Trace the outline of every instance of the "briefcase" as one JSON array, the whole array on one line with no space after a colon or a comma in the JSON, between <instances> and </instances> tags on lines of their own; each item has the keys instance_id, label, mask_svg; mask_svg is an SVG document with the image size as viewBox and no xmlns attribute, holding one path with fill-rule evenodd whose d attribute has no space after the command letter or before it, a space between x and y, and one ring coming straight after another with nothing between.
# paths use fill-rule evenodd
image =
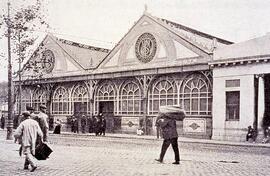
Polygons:
<instances>
[{"instance_id":1,"label":"briefcase","mask_svg":"<svg viewBox=\"0 0 270 176\"><path fill-rule=\"evenodd\" d=\"M44 143L41 143L37 145L35 151L35 158L38 160L46 160L53 151L52 150L48 145Z\"/></svg>"}]
</instances>

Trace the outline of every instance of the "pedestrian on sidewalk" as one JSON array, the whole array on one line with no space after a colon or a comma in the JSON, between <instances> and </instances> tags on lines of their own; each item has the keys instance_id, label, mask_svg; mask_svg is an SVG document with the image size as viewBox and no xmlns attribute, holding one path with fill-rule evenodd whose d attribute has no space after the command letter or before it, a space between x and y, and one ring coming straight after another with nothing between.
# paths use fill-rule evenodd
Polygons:
<instances>
[{"instance_id":1,"label":"pedestrian on sidewalk","mask_svg":"<svg viewBox=\"0 0 270 176\"><path fill-rule=\"evenodd\" d=\"M100 135L101 135L105 136L106 126L106 120L104 116L102 115L104 114L100 114Z\"/></svg>"},{"instance_id":2,"label":"pedestrian on sidewalk","mask_svg":"<svg viewBox=\"0 0 270 176\"><path fill-rule=\"evenodd\" d=\"M35 151L36 145L37 136L40 136L42 141L43 141L43 134L39 125L36 121L30 118L30 113L27 111L23 113L23 115L26 120L25 120L22 122L20 124L16 130L15 129L14 137L17 138L21 138L21 141L22 151L25 156L25 160L24 167L25 170L28 170L29 165L31 165L31 169L30 172L34 172L37 167L37 166L34 162L33 156L35 155Z\"/></svg>"},{"instance_id":3,"label":"pedestrian on sidewalk","mask_svg":"<svg viewBox=\"0 0 270 176\"><path fill-rule=\"evenodd\" d=\"M85 129L87 124L87 120L85 115L82 115L81 119L81 123L82 133L85 133Z\"/></svg>"},{"instance_id":4,"label":"pedestrian on sidewalk","mask_svg":"<svg viewBox=\"0 0 270 176\"><path fill-rule=\"evenodd\" d=\"M162 131L160 126L158 122L157 124L157 120L155 125L156 127L156 131L157 139L162 138Z\"/></svg>"},{"instance_id":5,"label":"pedestrian on sidewalk","mask_svg":"<svg viewBox=\"0 0 270 176\"><path fill-rule=\"evenodd\" d=\"M252 142L255 142L256 138L256 130L250 126L248 126L248 131L246 137L246 141L249 141L249 139L252 139Z\"/></svg>"},{"instance_id":6,"label":"pedestrian on sidewalk","mask_svg":"<svg viewBox=\"0 0 270 176\"><path fill-rule=\"evenodd\" d=\"M43 133L43 137L42 141L47 142L48 142L48 134L49 130L48 119L48 115L46 113L47 107L44 105L40 105L39 108L40 109L39 113L34 115L33 119L37 121ZM40 144L41 142L41 140L39 136L37 139L37 144Z\"/></svg>"},{"instance_id":7,"label":"pedestrian on sidewalk","mask_svg":"<svg viewBox=\"0 0 270 176\"><path fill-rule=\"evenodd\" d=\"M176 128L176 120L174 119L168 118L167 119L165 114L160 114L158 118L156 123L160 126L162 131L162 135L164 139L163 142L159 159L154 159L157 161L161 163L163 163L163 161L165 154L167 150L171 143L175 156L175 162L171 163L174 164L180 164L180 159L178 145L178 134Z\"/></svg>"},{"instance_id":8,"label":"pedestrian on sidewalk","mask_svg":"<svg viewBox=\"0 0 270 176\"><path fill-rule=\"evenodd\" d=\"M57 119L55 123L55 128L53 134L60 134L61 133L61 129L62 123L60 119Z\"/></svg>"},{"instance_id":9,"label":"pedestrian on sidewalk","mask_svg":"<svg viewBox=\"0 0 270 176\"><path fill-rule=\"evenodd\" d=\"M1 119L1 128L4 129L5 127L5 119L4 114L2 114Z\"/></svg>"}]
</instances>

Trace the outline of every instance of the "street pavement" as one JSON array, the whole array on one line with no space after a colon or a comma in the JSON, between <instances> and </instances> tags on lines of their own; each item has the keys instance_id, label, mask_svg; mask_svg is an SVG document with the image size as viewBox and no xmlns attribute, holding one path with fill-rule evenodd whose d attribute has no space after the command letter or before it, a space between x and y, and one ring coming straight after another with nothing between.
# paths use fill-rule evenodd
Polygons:
<instances>
[{"instance_id":1,"label":"street pavement","mask_svg":"<svg viewBox=\"0 0 270 176\"><path fill-rule=\"evenodd\" d=\"M179 142L181 161L180 165L175 165L171 164L174 160L174 155L171 146L167 151L164 164L159 164L153 160L158 157L161 148L162 140L158 140L150 137L142 138L114 136L107 136L71 135L66 134L62 135L56 135L50 134L50 145L53 151L49 159L45 161L37 161L38 167L36 171L32 173L23 169L24 158L18 155L18 151L19 145L9 140L5 140L5 133L0 130L0 175L37 175L41 176L45 175L54 176L111 176L150 176L154 175L179 176L232 176L240 176L244 175L253 176L260 176L269 175L270 171L269 165L270 161L270 147L266 146L240 145L229 145L203 142L199 143L184 141Z\"/></svg>"}]
</instances>

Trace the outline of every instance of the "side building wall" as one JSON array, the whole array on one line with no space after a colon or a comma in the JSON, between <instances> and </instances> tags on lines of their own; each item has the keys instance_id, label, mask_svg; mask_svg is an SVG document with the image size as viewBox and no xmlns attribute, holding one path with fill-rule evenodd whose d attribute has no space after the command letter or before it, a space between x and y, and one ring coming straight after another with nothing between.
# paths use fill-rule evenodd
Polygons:
<instances>
[{"instance_id":1,"label":"side building wall","mask_svg":"<svg viewBox=\"0 0 270 176\"><path fill-rule=\"evenodd\" d=\"M270 63L263 63L265 64L244 65L240 66L226 67L215 67L213 70L213 130L213 134L212 139L219 140L244 141L246 140L247 128L249 126L253 126L254 123L258 125L258 129L260 126L262 117L256 117L257 101L255 98L256 93L255 84L256 74L262 74L269 73ZM240 91L240 97L239 120L228 120L226 116L226 93L231 91ZM239 85L226 85L226 81L234 81L239 80Z\"/></svg>"}]
</instances>

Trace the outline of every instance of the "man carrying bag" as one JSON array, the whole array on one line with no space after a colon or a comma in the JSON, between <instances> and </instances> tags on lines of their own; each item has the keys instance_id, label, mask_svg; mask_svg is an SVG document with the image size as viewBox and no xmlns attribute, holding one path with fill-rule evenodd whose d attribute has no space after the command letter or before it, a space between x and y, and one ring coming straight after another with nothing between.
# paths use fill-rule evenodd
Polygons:
<instances>
[{"instance_id":1,"label":"man carrying bag","mask_svg":"<svg viewBox=\"0 0 270 176\"><path fill-rule=\"evenodd\" d=\"M157 118L156 124L161 128L163 138L164 138L159 159L154 159L157 161L161 163L163 163L163 159L167 150L171 143L175 156L175 162L171 163L173 164L180 164L180 159L178 145L178 136L176 124L176 120L181 120L185 117L185 113L183 110L176 106L168 106L164 107L160 107L160 112Z\"/></svg>"}]
</instances>

